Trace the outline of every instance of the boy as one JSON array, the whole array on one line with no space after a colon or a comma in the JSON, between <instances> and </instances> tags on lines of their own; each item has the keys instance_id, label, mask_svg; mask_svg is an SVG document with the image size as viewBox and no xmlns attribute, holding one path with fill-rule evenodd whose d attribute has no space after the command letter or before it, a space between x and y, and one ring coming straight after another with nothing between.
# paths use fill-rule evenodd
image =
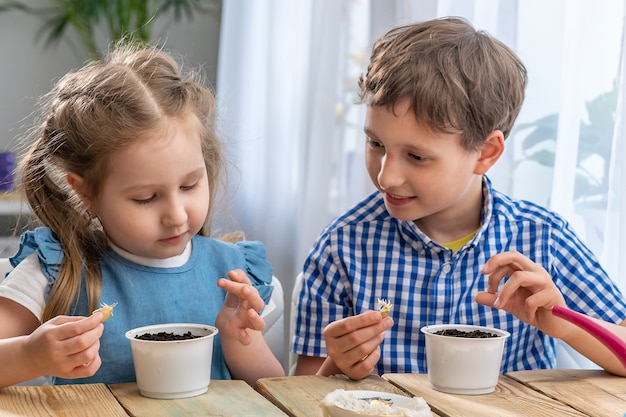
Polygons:
<instances>
[{"instance_id":1,"label":"boy","mask_svg":"<svg viewBox=\"0 0 626 417\"><path fill-rule=\"evenodd\" d=\"M359 79L360 98L367 106L365 125L367 170L378 190L330 224L321 234L305 261L292 350L299 355L295 374L344 374L354 379L391 372L426 372L425 343L420 327L438 323L467 323L501 328L510 332L503 357L503 372L556 366L554 337L559 337L606 369L626 376L626 371L604 347L580 329L549 314L552 304L568 305L611 323L625 323L626 301L590 252L562 217L530 202L514 200L493 189L485 174L498 159L523 102L527 78L525 66L507 46L458 18L443 18L393 29L375 43L367 73ZM375 311L378 299L388 299L392 305L388 318Z\"/></svg>"}]
</instances>

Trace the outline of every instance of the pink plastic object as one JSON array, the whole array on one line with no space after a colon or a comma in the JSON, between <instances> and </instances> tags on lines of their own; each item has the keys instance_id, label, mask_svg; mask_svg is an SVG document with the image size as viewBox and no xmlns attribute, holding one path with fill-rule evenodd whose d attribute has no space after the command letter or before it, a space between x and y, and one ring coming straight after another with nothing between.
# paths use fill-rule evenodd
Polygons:
<instances>
[{"instance_id":1,"label":"pink plastic object","mask_svg":"<svg viewBox=\"0 0 626 417\"><path fill-rule=\"evenodd\" d=\"M552 307L552 313L556 316L560 317L576 325L585 330L595 337L617 356L626 369L626 342L616 335L593 320L581 313L576 312L566 307L556 305Z\"/></svg>"}]
</instances>

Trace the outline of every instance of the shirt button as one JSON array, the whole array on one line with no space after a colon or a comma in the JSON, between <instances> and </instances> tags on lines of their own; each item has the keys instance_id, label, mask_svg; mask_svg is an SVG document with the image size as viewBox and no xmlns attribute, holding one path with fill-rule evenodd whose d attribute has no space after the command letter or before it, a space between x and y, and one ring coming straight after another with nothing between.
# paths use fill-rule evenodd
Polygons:
<instances>
[{"instance_id":1,"label":"shirt button","mask_svg":"<svg viewBox=\"0 0 626 417\"><path fill-rule=\"evenodd\" d=\"M449 273L451 270L451 266L448 264L444 264L442 268L442 272L445 274Z\"/></svg>"}]
</instances>

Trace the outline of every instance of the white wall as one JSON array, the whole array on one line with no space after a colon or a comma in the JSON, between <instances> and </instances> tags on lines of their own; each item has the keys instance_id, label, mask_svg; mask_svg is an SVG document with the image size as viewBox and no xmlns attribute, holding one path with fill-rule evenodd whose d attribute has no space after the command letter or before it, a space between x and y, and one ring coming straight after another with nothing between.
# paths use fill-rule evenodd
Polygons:
<instances>
[{"instance_id":1,"label":"white wall","mask_svg":"<svg viewBox=\"0 0 626 417\"><path fill-rule=\"evenodd\" d=\"M0 13L0 151L17 149L19 136L32 124L32 114L38 97L50 90L54 82L70 70L80 67L86 61L86 56L74 52L65 41L46 50L43 39L37 39L37 34L42 22L35 17L18 11ZM219 38L219 16L212 14L196 14L192 21L183 20L177 23L169 24L168 30L163 33L154 31L159 39L165 39L165 48L183 56L188 64L194 67L202 67L210 83L215 84ZM53 3L49 0L31 0L24 2L36 7Z\"/></svg>"}]
</instances>

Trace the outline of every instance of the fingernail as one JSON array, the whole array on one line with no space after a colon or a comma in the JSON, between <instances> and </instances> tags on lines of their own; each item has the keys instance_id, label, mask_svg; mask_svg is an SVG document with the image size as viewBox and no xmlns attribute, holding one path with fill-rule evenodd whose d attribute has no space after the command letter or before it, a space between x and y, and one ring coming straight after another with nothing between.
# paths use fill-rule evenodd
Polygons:
<instances>
[{"instance_id":1,"label":"fingernail","mask_svg":"<svg viewBox=\"0 0 626 417\"><path fill-rule=\"evenodd\" d=\"M496 308L500 306L501 301L499 297L498 296L494 302L494 307L496 307Z\"/></svg>"}]
</instances>

